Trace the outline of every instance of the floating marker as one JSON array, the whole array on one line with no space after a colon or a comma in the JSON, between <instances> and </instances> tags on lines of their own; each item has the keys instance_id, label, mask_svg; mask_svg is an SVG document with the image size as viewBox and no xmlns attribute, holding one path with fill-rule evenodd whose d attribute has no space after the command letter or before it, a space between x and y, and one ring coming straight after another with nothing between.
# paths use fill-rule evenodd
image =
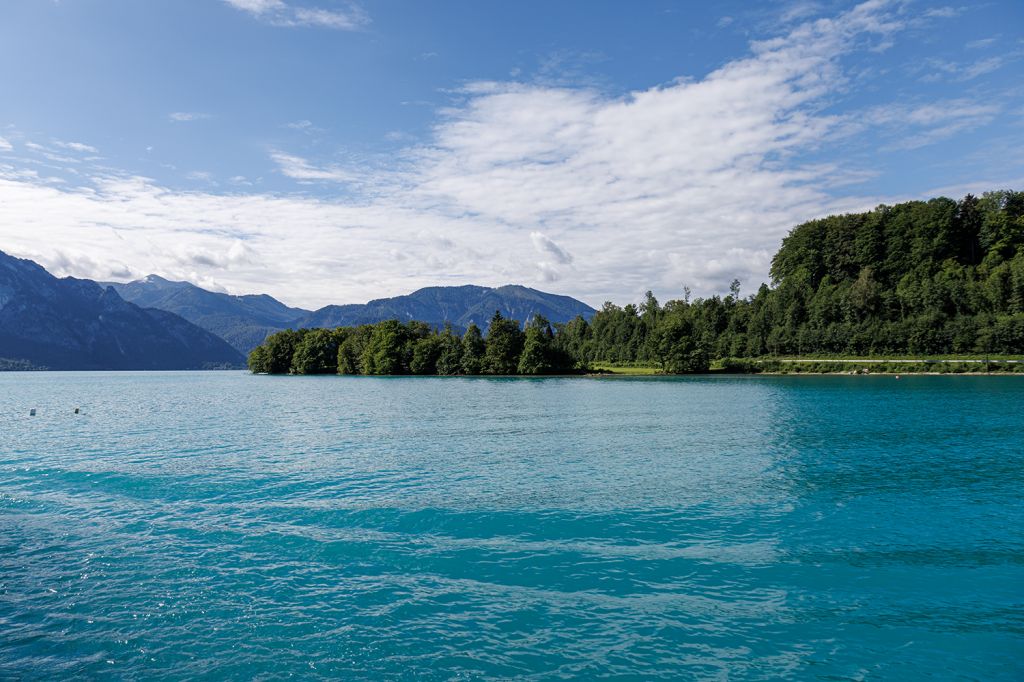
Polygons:
<instances>
[{"instance_id":1,"label":"floating marker","mask_svg":"<svg viewBox=\"0 0 1024 682\"><path fill-rule=\"evenodd\" d=\"M76 407L74 411L74 414L79 414L80 412L80 408Z\"/></svg>"},{"instance_id":2,"label":"floating marker","mask_svg":"<svg viewBox=\"0 0 1024 682\"><path fill-rule=\"evenodd\" d=\"M30 416L36 416L36 408L31 408L30 411Z\"/></svg>"}]
</instances>

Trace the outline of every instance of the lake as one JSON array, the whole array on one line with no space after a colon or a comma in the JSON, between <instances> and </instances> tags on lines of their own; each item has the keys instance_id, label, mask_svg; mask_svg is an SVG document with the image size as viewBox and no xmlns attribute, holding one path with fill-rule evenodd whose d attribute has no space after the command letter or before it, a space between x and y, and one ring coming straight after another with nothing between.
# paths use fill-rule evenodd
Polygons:
<instances>
[{"instance_id":1,"label":"lake","mask_svg":"<svg viewBox=\"0 0 1024 682\"><path fill-rule=\"evenodd\" d=\"M1024 666L1024 377L904 376L479 379L471 378L269 377L237 372L0 373L0 679L317 679L549 679L606 676L646 679L1021 679Z\"/></svg>"}]
</instances>

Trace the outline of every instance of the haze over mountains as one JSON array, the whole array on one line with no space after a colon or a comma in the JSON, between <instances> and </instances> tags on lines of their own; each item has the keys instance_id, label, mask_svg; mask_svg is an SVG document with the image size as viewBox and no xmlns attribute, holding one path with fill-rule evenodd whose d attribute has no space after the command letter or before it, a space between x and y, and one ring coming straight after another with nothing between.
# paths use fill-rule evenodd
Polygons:
<instances>
[{"instance_id":1,"label":"haze over mountains","mask_svg":"<svg viewBox=\"0 0 1024 682\"><path fill-rule=\"evenodd\" d=\"M56 278L35 262L0 253L0 369L38 368L57 369L194 369L242 366L249 351L273 332L287 328L358 325L390 319L419 320L440 328L447 322L460 330L473 322L484 328L496 309L512 319L525 320L539 313L553 322L565 322L579 315L590 318L596 311L578 300L514 285L492 288L475 286L427 287L408 295L371 301L365 304L333 305L314 311L290 307L267 295L232 295L208 291L187 282L173 282L154 275L129 283L103 283L73 278Z\"/></svg>"}]
</instances>

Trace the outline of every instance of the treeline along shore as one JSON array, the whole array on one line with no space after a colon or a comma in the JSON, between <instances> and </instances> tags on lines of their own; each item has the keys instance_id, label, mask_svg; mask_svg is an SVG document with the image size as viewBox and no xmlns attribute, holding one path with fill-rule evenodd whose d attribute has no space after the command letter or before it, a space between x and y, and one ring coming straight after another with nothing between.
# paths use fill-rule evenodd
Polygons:
<instances>
[{"instance_id":1,"label":"treeline along shore","mask_svg":"<svg viewBox=\"0 0 1024 682\"><path fill-rule=\"evenodd\" d=\"M485 334L473 323L461 335L449 328L438 330L422 323L393 320L355 327L282 331L272 335L249 355L249 368L256 373L332 374L529 375L583 372L601 364L648 365L670 374L707 372L713 365L736 371L756 371L761 365L750 360L775 356L921 356L1024 353L1024 192L997 191L956 201L946 198L910 202L810 221L791 230L771 264L771 283L744 297L736 280L726 295L692 299L686 289L682 298L660 304L650 292L640 305L605 303L589 322L582 317L554 326L540 316L523 323L494 314Z\"/></svg>"}]
</instances>

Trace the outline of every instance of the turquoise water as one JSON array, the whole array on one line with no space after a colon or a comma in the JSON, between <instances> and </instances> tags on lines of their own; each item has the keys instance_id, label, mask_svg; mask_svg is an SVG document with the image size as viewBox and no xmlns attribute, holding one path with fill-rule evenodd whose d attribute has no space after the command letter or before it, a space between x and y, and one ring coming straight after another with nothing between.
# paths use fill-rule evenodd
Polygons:
<instances>
[{"instance_id":1,"label":"turquoise water","mask_svg":"<svg viewBox=\"0 0 1024 682\"><path fill-rule=\"evenodd\" d=\"M522 379L266 377L221 373L0 373L0 678L209 679L449 679L598 677L697 679L1021 679L1024 670L1024 377L723 377L668 379Z\"/></svg>"}]
</instances>

